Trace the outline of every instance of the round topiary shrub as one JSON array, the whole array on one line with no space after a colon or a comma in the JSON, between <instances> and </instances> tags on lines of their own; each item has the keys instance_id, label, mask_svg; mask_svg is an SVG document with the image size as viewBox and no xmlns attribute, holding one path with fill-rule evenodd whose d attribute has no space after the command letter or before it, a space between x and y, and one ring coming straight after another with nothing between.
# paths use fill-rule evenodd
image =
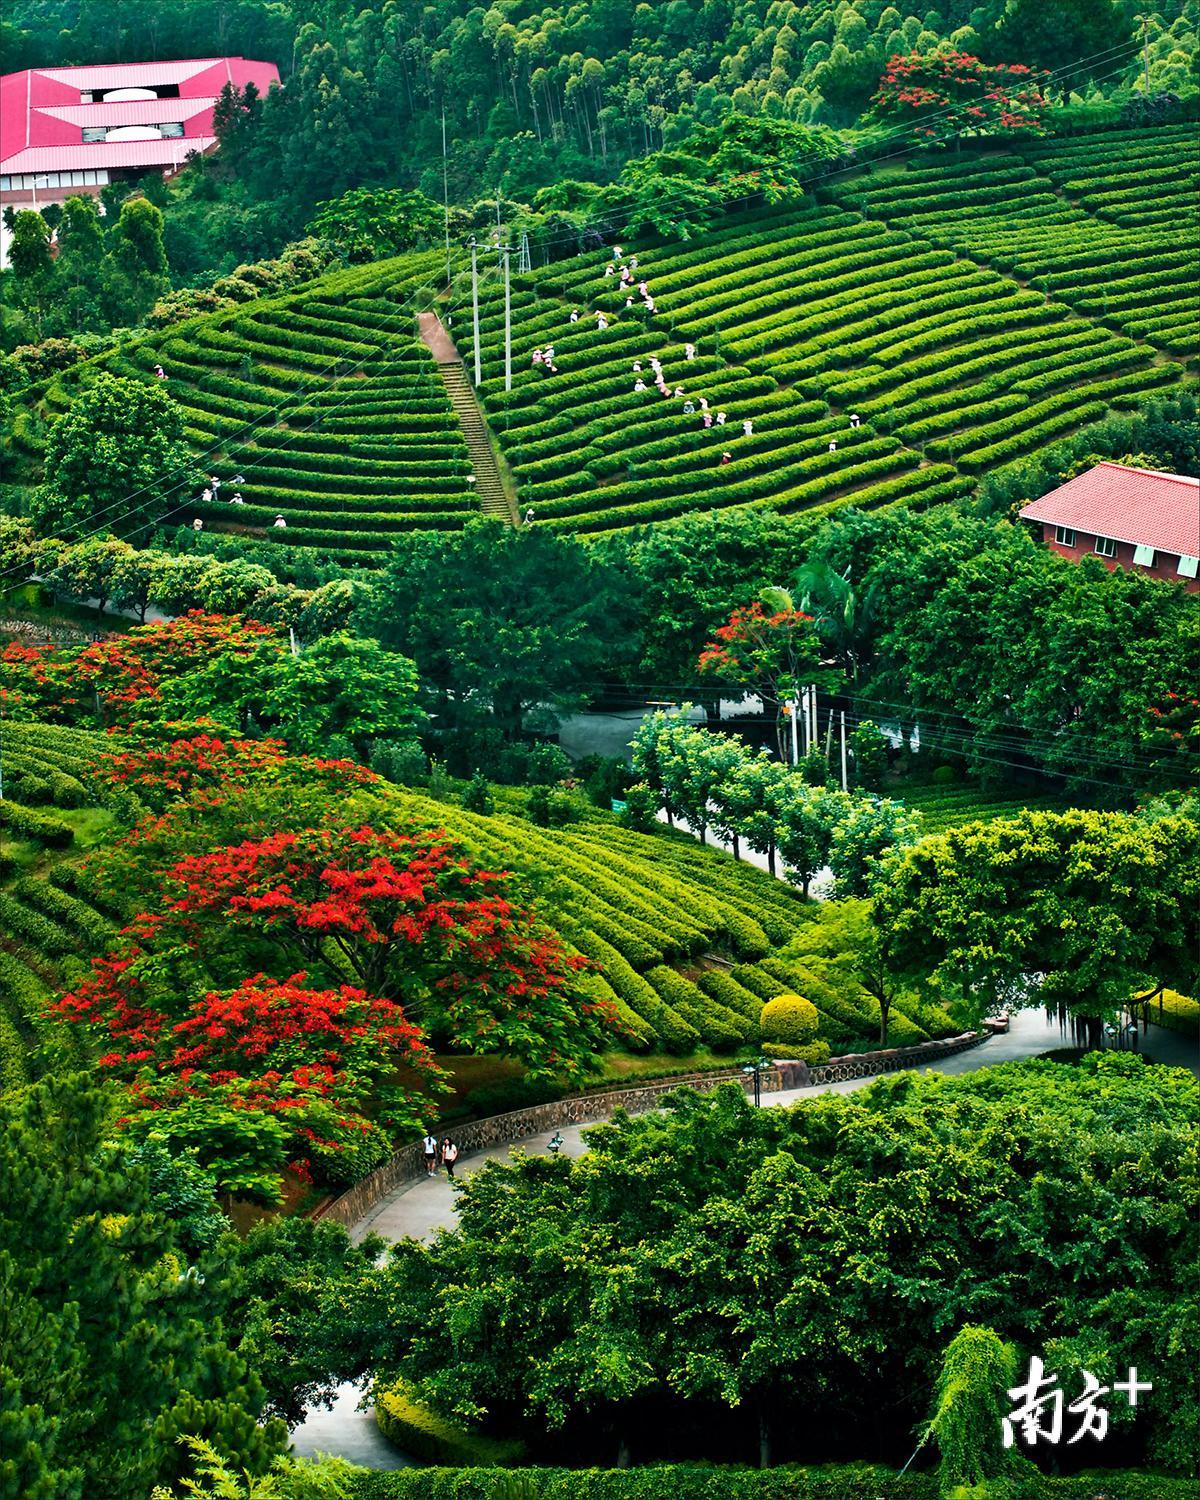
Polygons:
<instances>
[{"instance_id":1,"label":"round topiary shrub","mask_svg":"<svg viewBox=\"0 0 1200 1500\"><path fill-rule=\"evenodd\" d=\"M783 1043L794 1046L801 1046L815 1039L819 1024L819 1016L814 1004L799 995L784 993L769 1001L764 1005L760 1018L760 1031L764 1042Z\"/></svg>"},{"instance_id":2,"label":"round topiary shrub","mask_svg":"<svg viewBox=\"0 0 1200 1500\"><path fill-rule=\"evenodd\" d=\"M944 786L952 784L958 781L958 773L955 767L947 764L941 764L934 768L931 774L931 780L935 785Z\"/></svg>"}]
</instances>

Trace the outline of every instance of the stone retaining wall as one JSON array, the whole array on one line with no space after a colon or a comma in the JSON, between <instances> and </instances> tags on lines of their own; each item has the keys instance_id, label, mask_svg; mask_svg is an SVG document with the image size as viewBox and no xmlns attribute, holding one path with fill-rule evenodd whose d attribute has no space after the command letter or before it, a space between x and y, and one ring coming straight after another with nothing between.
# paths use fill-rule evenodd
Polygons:
<instances>
[{"instance_id":1,"label":"stone retaining wall","mask_svg":"<svg viewBox=\"0 0 1200 1500\"><path fill-rule=\"evenodd\" d=\"M754 1082L738 1068L716 1073L684 1074L632 1088L581 1095L489 1117L454 1128L454 1137L463 1158L488 1147L519 1141L564 1126L608 1120L618 1108L637 1114L654 1108L668 1092L684 1086L705 1092L727 1082L738 1082L750 1093ZM950 1040L835 1058L811 1070L805 1063L780 1061L760 1074L760 1087L765 1093L908 1068L967 1049L986 1038L973 1032ZM386 1163L344 1193L317 1209L314 1217L331 1219L348 1228L364 1217L379 1200L405 1183L418 1180L425 1170L421 1142L415 1142L398 1149Z\"/></svg>"},{"instance_id":2,"label":"stone retaining wall","mask_svg":"<svg viewBox=\"0 0 1200 1500\"><path fill-rule=\"evenodd\" d=\"M901 1048L885 1049L831 1058L829 1062L810 1069L812 1084L822 1084L920 1067L931 1061L967 1050L987 1039L987 1034L973 1032L940 1041L932 1041Z\"/></svg>"}]
</instances>

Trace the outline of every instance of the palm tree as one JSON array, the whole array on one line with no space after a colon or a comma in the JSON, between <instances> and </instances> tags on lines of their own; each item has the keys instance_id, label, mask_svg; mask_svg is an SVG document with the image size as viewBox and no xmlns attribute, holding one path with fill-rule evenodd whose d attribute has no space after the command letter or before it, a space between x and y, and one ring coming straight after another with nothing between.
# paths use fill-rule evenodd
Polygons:
<instances>
[{"instance_id":1,"label":"palm tree","mask_svg":"<svg viewBox=\"0 0 1200 1500\"><path fill-rule=\"evenodd\" d=\"M802 565L796 576L796 607L814 617L819 633L853 682L857 684L860 672L869 662L872 652L872 639L875 621L876 589L874 585L861 592L850 580L849 568L840 574L826 562L813 562Z\"/></svg>"}]
</instances>

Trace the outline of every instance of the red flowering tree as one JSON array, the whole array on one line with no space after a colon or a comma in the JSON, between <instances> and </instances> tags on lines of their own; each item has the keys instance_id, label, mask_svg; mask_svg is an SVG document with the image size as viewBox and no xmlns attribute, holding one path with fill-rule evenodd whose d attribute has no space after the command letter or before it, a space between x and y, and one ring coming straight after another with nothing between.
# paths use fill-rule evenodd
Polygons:
<instances>
[{"instance_id":1,"label":"red flowering tree","mask_svg":"<svg viewBox=\"0 0 1200 1500\"><path fill-rule=\"evenodd\" d=\"M249 712L262 701L271 673L283 661L288 649L274 627L235 616L222 616L193 611L178 619L146 626L90 644L69 657L68 672L77 687L93 693L107 722L121 724L147 719L174 718L191 720L212 714L228 724L242 727Z\"/></svg>"},{"instance_id":2,"label":"red flowering tree","mask_svg":"<svg viewBox=\"0 0 1200 1500\"><path fill-rule=\"evenodd\" d=\"M301 1174L326 1182L351 1181L376 1166L392 1135L415 1134L438 1074L427 1037L473 1052L500 1052L521 1059L529 1076L571 1077L586 1071L614 1018L573 979L583 964L511 897L506 875L475 868L440 834L395 834L363 826L284 832L184 858L160 876L157 906L130 924L117 951L94 961L89 977L56 1003L59 1019L89 1029L98 1044L100 1066L127 1084L130 1119L151 1112L222 1172L230 1190L262 1197L280 1151ZM272 954L284 962L284 981L263 971ZM264 1120L263 1129L236 1115L241 1109Z\"/></svg>"},{"instance_id":3,"label":"red flowering tree","mask_svg":"<svg viewBox=\"0 0 1200 1500\"><path fill-rule=\"evenodd\" d=\"M0 703L6 716L17 718L35 717L51 722L69 722L74 716L78 701L78 692L57 648L48 644L29 644L13 640L0 651Z\"/></svg>"},{"instance_id":4,"label":"red flowering tree","mask_svg":"<svg viewBox=\"0 0 1200 1500\"><path fill-rule=\"evenodd\" d=\"M377 1163L383 1133L413 1133L437 1075L426 1037L476 1052L502 1052L522 1059L530 1076L572 1077L585 1071L614 1020L605 1005L587 997L574 977L583 964L511 897L506 875L475 869L444 836L398 834L359 827L280 833L181 859L160 878L157 907L129 925L120 949L93 962L91 974L56 1004L62 1020L89 1028L100 1047L100 1065L123 1079L131 1091L130 1112L187 1113L189 1142L218 1164L224 1139L245 1134L228 1111L246 1108L284 1123L285 1145L274 1129L261 1132L267 1147L325 1181L349 1180ZM286 964L282 981L262 970L272 953ZM230 1191L243 1190L249 1178L235 1172Z\"/></svg>"},{"instance_id":5,"label":"red flowering tree","mask_svg":"<svg viewBox=\"0 0 1200 1500\"><path fill-rule=\"evenodd\" d=\"M1148 721L1143 737L1145 748L1165 786L1174 787L1200 779L1200 698L1169 692L1148 707Z\"/></svg>"},{"instance_id":6,"label":"red flowering tree","mask_svg":"<svg viewBox=\"0 0 1200 1500\"><path fill-rule=\"evenodd\" d=\"M941 143L961 137L1013 133L1041 134L1047 101L1042 90L1046 75L1021 64L984 64L979 58L945 45L929 52L892 55L871 103L873 116L880 121L901 124L923 140Z\"/></svg>"},{"instance_id":7,"label":"red flowering tree","mask_svg":"<svg viewBox=\"0 0 1200 1500\"><path fill-rule=\"evenodd\" d=\"M319 1175L323 1181L349 1181L378 1164L387 1153L392 1133L412 1134L422 1122L424 1099L416 1085L434 1083L441 1076L423 1038L395 1003L348 986L315 989L302 971L282 981L257 973L228 992L209 991L188 1002L181 988L154 983L155 955L135 942L119 955L95 962L91 975L56 1005L63 1019L90 1027L102 1047L97 1066L128 1084L130 1116L150 1111L167 1131L181 1110L189 1121L188 1144L197 1146L206 1162L233 1173L226 1188L270 1202L277 1192L273 1173L252 1187L245 1171L245 1135L260 1137L269 1155L278 1151L303 1176ZM273 1118L279 1124L256 1130L249 1118L229 1121L230 1109ZM231 1158L228 1148L232 1136L243 1142Z\"/></svg>"},{"instance_id":8,"label":"red flowering tree","mask_svg":"<svg viewBox=\"0 0 1200 1500\"><path fill-rule=\"evenodd\" d=\"M162 813L184 799L190 799L192 812L201 807L214 813L220 802L238 791L269 789L281 805L287 792L301 783L314 797L334 799L354 788L379 784L379 778L367 768L348 761L289 756L282 741L273 739L251 740L221 732L219 725L164 725L166 731L178 730L178 737L165 739L135 735L121 739L121 748L102 758L98 774L109 785L128 788L153 809Z\"/></svg>"},{"instance_id":9,"label":"red flowering tree","mask_svg":"<svg viewBox=\"0 0 1200 1500\"><path fill-rule=\"evenodd\" d=\"M698 659L698 671L757 693L775 719L781 756L785 751L781 714L783 702L798 698L802 686L820 678L820 640L813 617L794 608L791 597L782 589L767 589L750 605L735 608L726 624L718 628Z\"/></svg>"},{"instance_id":10,"label":"red flowering tree","mask_svg":"<svg viewBox=\"0 0 1200 1500\"><path fill-rule=\"evenodd\" d=\"M475 869L444 835L394 833L364 826L283 832L181 860L165 877L172 919L226 934L239 930L252 942L269 941L308 966L398 1000L430 1030L476 1052L503 1051L520 1058L532 1075L569 1075L583 1069L601 1041L607 1014L578 996L571 978L583 962L569 956L556 936L537 927L531 913L512 900L506 875Z\"/></svg>"}]
</instances>

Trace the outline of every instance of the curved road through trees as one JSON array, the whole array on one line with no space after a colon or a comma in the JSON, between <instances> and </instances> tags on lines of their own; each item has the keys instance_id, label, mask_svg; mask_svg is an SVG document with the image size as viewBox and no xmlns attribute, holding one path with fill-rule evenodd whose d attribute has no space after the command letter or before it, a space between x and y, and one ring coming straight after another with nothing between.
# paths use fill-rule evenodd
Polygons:
<instances>
[{"instance_id":1,"label":"curved road through trees","mask_svg":"<svg viewBox=\"0 0 1200 1500\"><path fill-rule=\"evenodd\" d=\"M383 1438L370 1411L357 1410L361 1392L353 1384L341 1387L333 1409L315 1408L293 1434L294 1451L310 1457L318 1452L335 1454L366 1467L388 1469L406 1466L410 1461ZM442 1173L433 1179L407 1183L386 1196L353 1226L350 1233L356 1241L373 1231L392 1241L407 1237L426 1241L454 1221L454 1190ZM919 1071L961 1074L999 1063L1033 1056L1050 1049L1070 1045L1069 1037L1039 1010L1015 1014L1010 1032L992 1037L977 1047L931 1064ZM1200 1075L1200 1055L1194 1041L1154 1026L1143 1044L1143 1053L1157 1062L1186 1067ZM787 1105L822 1092L851 1092L875 1081L870 1077L770 1094L764 1097L764 1107ZM474 1154L460 1164L460 1176L466 1177L488 1160L504 1160L513 1147L502 1144ZM577 1157L586 1149L582 1134L590 1125L561 1126L562 1152ZM530 1153L545 1152L554 1131L520 1140L519 1148Z\"/></svg>"}]
</instances>

